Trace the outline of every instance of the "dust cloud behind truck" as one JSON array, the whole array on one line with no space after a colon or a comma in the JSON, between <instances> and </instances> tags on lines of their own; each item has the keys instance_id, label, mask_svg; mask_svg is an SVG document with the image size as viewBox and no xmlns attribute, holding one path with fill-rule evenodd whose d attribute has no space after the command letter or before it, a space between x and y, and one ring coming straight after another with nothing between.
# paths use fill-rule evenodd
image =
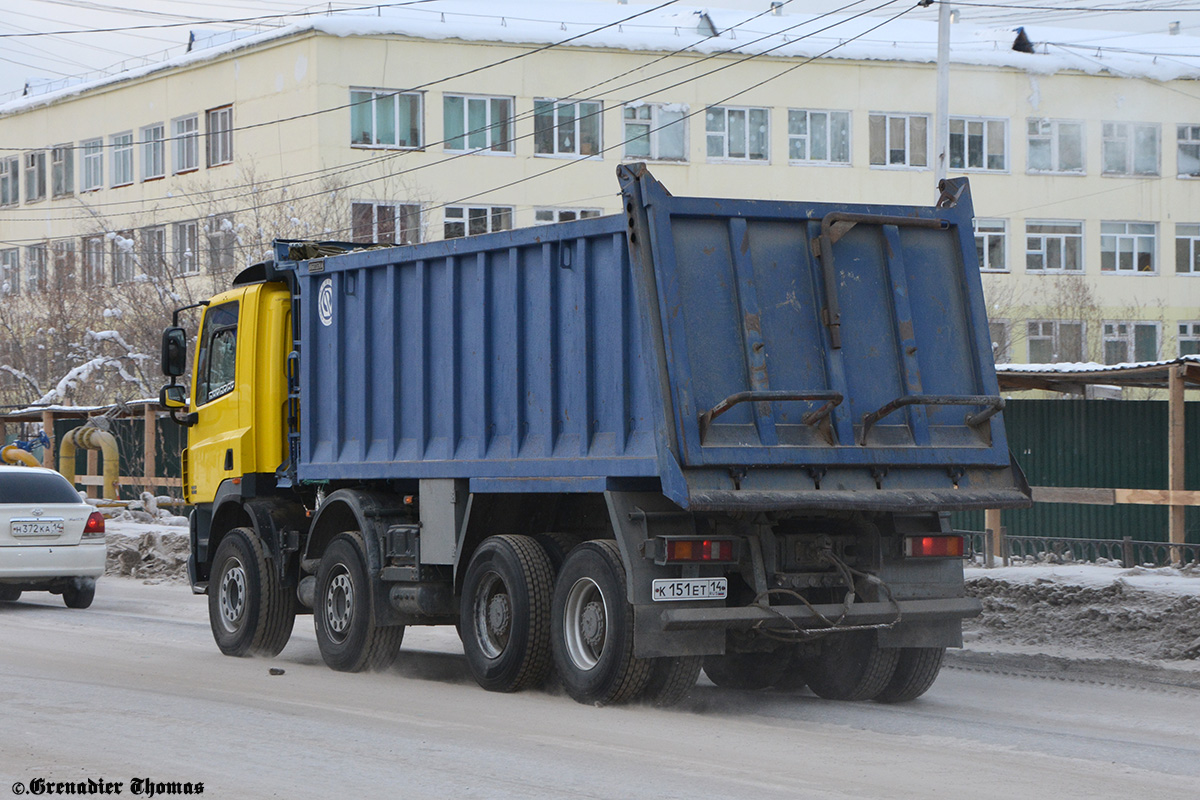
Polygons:
<instances>
[{"instance_id":1,"label":"dust cloud behind truck","mask_svg":"<svg viewBox=\"0 0 1200 800\"><path fill-rule=\"evenodd\" d=\"M936 208L674 197L639 164L619 167L624 214L405 247L279 241L273 260L249 268L204 305L189 393L182 385L187 334L177 323L164 333L164 404L189 431L183 474L191 514L190 580L207 597L213 637L224 654L277 654L287 644L297 614L312 614L321 655L334 670L386 668L396 657L406 625L457 625L472 674L487 690L512 691L539 685L555 670L569 695L584 703L677 702L704 671L717 685L747 689L806 685L825 698L903 701L923 694L937 675L945 647L961 645L961 620L980 610L962 587L963 539L949 527L948 511L1028 505L1028 487L1008 453L972 231L972 210L966 180L945 181Z\"/></svg>"}]
</instances>

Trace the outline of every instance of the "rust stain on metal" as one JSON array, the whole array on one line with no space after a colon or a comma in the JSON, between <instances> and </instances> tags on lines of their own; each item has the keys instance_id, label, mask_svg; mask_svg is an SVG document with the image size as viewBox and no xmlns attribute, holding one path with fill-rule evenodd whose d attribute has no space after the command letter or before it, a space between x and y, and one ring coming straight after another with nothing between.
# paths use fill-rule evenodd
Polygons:
<instances>
[{"instance_id":1,"label":"rust stain on metal","mask_svg":"<svg viewBox=\"0 0 1200 800\"><path fill-rule=\"evenodd\" d=\"M901 338L905 340L910 340L915 338L914 330L912 322L908 320L900 321L899 330Z\"/></svg>"},{"instance_id":2,"label":"rust stain on metal","mask_svg":"<svg viewBox=\"0 0 1200 800\"><path fill-rule=\"evenodd\" d=\"M760 315L756 313L746 313L744 316L744 327L747 332L757 334L761 336L761 324Z\"/></svg>"}]
</instances>

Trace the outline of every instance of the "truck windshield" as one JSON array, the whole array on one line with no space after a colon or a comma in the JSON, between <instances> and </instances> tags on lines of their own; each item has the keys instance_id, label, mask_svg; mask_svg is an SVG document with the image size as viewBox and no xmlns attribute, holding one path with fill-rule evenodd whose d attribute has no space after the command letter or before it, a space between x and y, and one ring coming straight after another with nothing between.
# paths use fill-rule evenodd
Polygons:
<instances>
[{"instance_id":1,"label":"truck windshield","mask_svg":"<svg viewBox=\"0 0 1200 800\"><path fill-rule=\"evenodd\" d=\"M201 339L201 348L198 359L196 399L197 406L203 405L231 392L235 386L236 340L238 313L238 303L234 301L210 308L205 315Z\"/></svg>"}]
</instances>

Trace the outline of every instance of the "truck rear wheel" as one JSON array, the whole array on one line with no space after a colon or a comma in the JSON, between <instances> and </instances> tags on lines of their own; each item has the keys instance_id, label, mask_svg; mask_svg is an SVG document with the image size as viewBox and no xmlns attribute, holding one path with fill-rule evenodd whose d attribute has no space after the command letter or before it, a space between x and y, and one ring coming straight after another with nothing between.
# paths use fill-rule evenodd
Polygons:
<instances>
[{"instance_id":1,"label":"truck rear wheel","mask_svg":"<svg viewBox=\"0 0 1200 800\"><path fill-rule=\"evenodd\" d=\"M565 561L557 579L553 598L552 639L555 665L566 692L579 703L602 705L630 700L643 690L650 678L651 660L638 658L633 655L633 610L628 601L625 572L616 543L610 540L592 540L574 548Z\"/></svg>"},{"instance_id":2,"label":"truck rear wheel","mask_svg":"<svg viewBox=\"0 0 1200 800\"><path fill-rule=\"evenodd\" d=\"M459 629L469 667L480 686L491 691L512 692L542 684L550 672L550 610L553 586L553 567L547 554L532 537L504 535L487 538L473 554L463 584Z\"/></svg>"},{"instance_id":3,"label":"truck rear wheel","mask_svg":"<svg viewBox=\"0 0 1200 800\"><path fill-rule=\"evenodd\" d=\"M649 681L641 694L643 698L657 707L667 707L672 706L683 700L695 685L704 661L704 656L653 657Z\"/></svg>"},{"instance_id":4,"label":"truck rear wheel","mask_svg":"<svg viewBox=\"0 0 1200 800\"><path fill-rule=\"evenodd\" d=\"M850 631L826 634L816 655L799 658L795 662L811 690L820 697L833 700L859 701L874 698L887 687L895 672L900 650L879 648L874 631Z\"/></svg>"},{"instance_id":5,"label":"truck rear wheel","mask_svg":"<svg viewBox=\"0 0 1200 800\"><path fill-rule=\"evenodd\" d=\"M759 690L773 686L782 679L792 660L790 648L781 647L771 652L749 652L745 653L729 652L723 655L710 655L704 657L704 673L718 687L743 690Z\"/></svg>"},{"instance_id":6,"label":"truck rear wheel","mask_svg":"<svg viewBox=\"0 0 1200 800\"><path fill-rule=\"evenodd\" d=\"M260 541L250 528L236 528L229 531L222 539L216 550L208 590L208 600L210 624L215 641L223 654L233 656L265 655L273 657L283 650L291 634L295 616L295 606L279 581Z\"/></svg>"},{"instance_id":7,"label":"truck rear wheel","mask_svg":"<svg viewBox=\"0 0 1200 800\"><path fill-rule=\"evenodd\" d=\"M879 702L890 703L906 702L917 698L929 690L939 674L946 648L942 647L930 647L928 648L900 648L895 672L886 687L874 699Z\"/></svg>"},{"instance_id":8,"label":"truck rear wheel","mask_svg":"<svg viewBox=\"0 0 1200 800\"><path fill-rule=\"evenodd\" d=\"M377 626L375 622L368 579L364 544L358 531L338 534L325 550L318 569L314 611L314 619L317 642L325 663L333 669L346 672L386 669L396 659L404 632L404 626Z\"/></svg>"}]
</instances>

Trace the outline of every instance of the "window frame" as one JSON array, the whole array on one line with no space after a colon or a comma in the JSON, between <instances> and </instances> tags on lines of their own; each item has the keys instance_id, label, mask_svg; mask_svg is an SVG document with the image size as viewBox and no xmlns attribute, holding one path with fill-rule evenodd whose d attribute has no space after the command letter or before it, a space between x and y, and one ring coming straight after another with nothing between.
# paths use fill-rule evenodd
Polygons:
<instances>
[{"instance_id":1,"label":"window frame","mask_svg":"<svg viewBox=\"0 0 1200 800\"><path fill-rule=\"evenodd\" d=\"M1037 274L1086 274L1086 228L1083 220L1026 219L1025 224L1025 272ZM1033 268L1029 266L1029 257L1031 253L1029 246L1030 237L1044 238L1051 236L1063 239L1060 249L1060 263L1066 264L1067 246L1067 239L1071 238L1077 240L1078 266L1074 268L1064 266L1056 269L1048 268L1049 252L1044 241L1039 252L1043 259L1041 268ZM1051 232L1047 231L1031 232L1030 227L1034 225L1057 226L1078 225L1078 233L1069 233L1058 231Z\"/></svg>"},{"instance_id":2,"label":"window frame","mask_svg":"<svg viewBox=\"0 0 1200 800\"><path fill-rule=\"evenodd\" d=\"M1101 320L1101 345L1104 365L1132 363L1158 362L1162 346L1161 326L1158 321L1146 320ZM1154 335L1154 350L1150 358L1139 358L1137 351L1137 334L1139 329L1152 328ZM1126 356L1132 355L1132 359L1110 360L1108 356L1108 347L1110 342L1119 342L1126 347ZM1128 331L1120 332L1120 327L1127 327Z\"/></svg>"},{"instance_id":3,"label":"window frame","mask_svg":"<svg viewBox=\"0 0 1200 800\"><path fill-rule=\"evenodd\" d=\"M204 231L209 273L219 273L231 271L236 267L237 257L236 249L238 242L236 225L231 215L212 214L205 220ZM224 222L229 222L229 228L225 227Z\"/></svg>"},{"instance_id":4,"label":"window frame","mask_svg":"<svg viewBox=\"0 0 1200 800\"><path fill-rule=\"evenodd\" d=\"M22 180L21 157L17 155L0 157L0 207L18 206L20 202L21 192L20 186Z\"/></svg>"},{"instance_id":5,"label":"window frame","mask_svg":"<svg viewBox=\"0 0 1200 800\"><path fill-rule=\"evenodd\" d=\"M1156 222L1113 220L1102 220L1100 224L1100 254L1101 258L1100 269L1101 274L1118 274L1159 275L1158 260L1158 226ZM1138 266L1137 257L1142 251L1139 247L1140 241L1146 238L1150 238L1150 269L1144 270ZM1132 266L1127 269L1121 267L1121 241L1132 240L1132 251L1133 259ZM1109 252L1106 248L1106 239L1113 239L1113 267L1105 267L1105 257ZM1130 226L1148 226L1153 230L1149 234L1144 231L1131 232ZM1119 232L1110 230L1106 232L1105 227L1120 225L1126 230Z\"/></svg>"},{"instance_id":6,"label":"window frame","mask_svg":"<svg viewBox=\"0 0 1200 800\"><path fill-rule=\"evenodd\" d=\"M173 265L177 276L188 276L201 274L200 262L199 227L197 220L183 220L172 223ZM190 245L191 256L187 256Z\"/></svg>"},{"instance_id":7,"label":"window frame","mask_svg":"<svg viewBox=\"0 0 1200 800\"><path fill-rule=\"evenodd\" d=\"M1008 257L1010 250L1008 242L1009 236L1008 220L1004 218L977 218L973 219L973 231L976 244L977 253L981 255L979 268L981 272L992 273L1006 273L1010 272ZM1001 243L1003 263L1001 267L989 267L991 250L990 242L998 236ZM993 225L993 229L981 230L982 224Z\"/></svg>"},{"instance_id":8,"label":"window frame","mask_svg":"<svg viewBox=\"0 0 1200 800\"><path fill-rule=\"evenodd\" d=\"M163 121L144 126L139 129L139 143L141 144L142 182L166 178L166 127ZM157 131L157 138L151 138L152 133Z\"/></svg>"},{"instance_id":9,"label":"window frame","mask_svg":"<svg viewBox=\"0 0 1200 800\"><path fill-rule=\"evenodd\" d=\"M1011 363L1012 355L1012 323L1005 319L988 319L988 329L993 359L995 364ZM1003 331L1003 342L997 342L993 326Z\"/></svg>"},{"instance_id":10,"label":"window frame","mask_svg":"<svg viewBox=\"0 0 1200 800\"><path fill-rule=\"evenodd\" d=\"M99 137L80 141L81 158L80 187L80 193L96 191L104 188L104 146L103 139Z\"/></svg>"},{"instance_id":11,"label":"window frame","mask_svg":"<svg viewBox=\"0 0 1200 800\"><path fill-rule=\"evenodd\" d=\"M1176 123L1176 142L1177 146L1176 153L1177 160L1176 177L1182 179L1189 179L1200 178L1200 124ZM1185 147L1194 150L1194 154L1188 156L1196 165L1194 172L1185 172L1182 165L1184 161L1183 152Z\"/></svg>"},{"instance_id":12,"label":"window frame","mask_svg":"<svg viewBox=\"0 0 1200 800\"><path fill-rule=\"evenodd\" d=\"M114 232L111 237L112 285L117 285L134 280L138 274L138 264L137 243L135 239L133 230L129 229ZM122 247L122 242L129 242L128 249Z\"/></svg>"},{"instance_id":13,"label":"window frame","mask_svg":"<svg viewBox=\"0 0 1200 800\"><path fill-rule=\"evenodd\" d=\"M21 283L21 260L19 247L0 248L0 297L20 295ZM3 287L7 281L8 289Z\"/></svg>"},{"instance_id":14,"label":"window frame","mask_svg":"<svg viewBox=\"0 0 1200 800\"><path fill-rule=\"evenodd\" d=\"M1026 173L1036 175L1086 175L1087 137L1086 123L1082 120L1039 117L1027 117L1026 122ZM1063 137L1062 130L1063 126L1076 126L1079 132L1079 157L1080 165L1078 169L1062 169ZM1032 145L1035 137L1039 140L1045 139L1048 143L1051 166L1047 169L1037 168L1032 165ZM1050 125L1049 132L1030 132L1030 126L1036 122L1040 127L1043 123Z\"/></svg>"},{"instance_id":15,"label":"window frame","mask_svg":"<svg viewBox=\"0 0 1200 800\"><path fill-rule=\"evenodd\" d=\"M687 104L658 102L640 102L627 103L622 106L622 118L623 158L627 160L681 164L690 163L690 109ZM682 151L681 156L663 155L662 130L678 126L682 129L681 144ZM647 142L648 155L629 154L630 143L644 138ZM667 113L677 113L681 116L676 120L663 120L662 116ZM631 135L630 126L646 129L644 134ZM638 116L645 109L649 115L646 119ZM628 112L634 112L634 117L630 117Z\"/></svg>"},{"instance_id":16,"label":"window frame","mask_svg":"<svg viewBox=\"0 0 1200 800\"><path fill-rule=\"evenodd\" d=\"M1175 275L1193 275L1200 276L1200 223L1178 223L1174 224L1175 232L1174 240L1175 244ZM1186 243L1187 250L1186 259L1186 269L1181 269L1180 247L1182 243Z\"/></svg>"},{"instance_id":17,"label":"window frame","mask_svg":"<svg viewBox=\"0 0 1200 800\"><path fill-rule=\"evenodd\" d=\"M567 98L534 97L534 157L545 158L585 159L602 160L604 152L604 103L599 100L576 100ZM564 122L562 112L569 107L573 109L570 120L572 149L561 148L561 129L568 123ZM586 123L595 127L595 152L583 153L584 130L582 126ZM551 121L548 128L544 122L546 116L544 109L549 104ZM553 148L544 150L544 139L548 135ZM583 106L594 107L594 110L584 110Z\"/></svg>"},{"instance_id":18,"label":"window frame","mask_svg":"<svg viewBox=\"0 0 1200 800\"><path fill-rule=\"evenodd\" d=\"M852 167L853 143L852 112L848 110L828 109L788 108L787 113L788 164L794 166L823 166ZM813 128L812 117L815 113L826 115L825 139L830 157L824 159L811 157L812 148ZM846 141L845 149L846 159L842 160L832 158L833 146L833 121L834 115L844 116ZM793 117L797 114L804 114L805 134L793 133ZM793 155L793 144L798 140L804 142L804 152L808 155L798 158Z\"/></svg>"},{"instance_id":19,"label":"window frame","mask_svg":"<svg viewBox=\"0 0 1200 800\"><path fill-rule=\"evenodd\" d=\"M1121 121L1102 121L1101 126L1101 175L1107 177L1121 177L1140 178L1161 176L1162 154L1162 137L1161 124L1156 123ZM1136 169L1138 161L1137 153L1138 129L1149 129L1153 131L1155 152L1153 171L1140 171ZM1115 146L1119 142L1123 142L1126 150L1123 168L1119 170L1110 170L1108 164L1110 148ZM1124 136L1110 135L1110 129L1115 130L1118 126L1122 127L1129 126L1129 131Z\"/></svg>"},{"instance_id":20,"label":"window frame","mask_svg":"<svg viewBox=\"0 0 1200 800\"><path fill-rule=\"evenodd\" d=\"M172 175L191 174L199 169L199 117L197 113L175 117L171 120L172 156Z\"/></svg>"},{"instance_id":21,"label":"window frame","mask_svg":"<svg viewBox=\"0 0 1200 800\"><path fill-rule=\"evenodd\" d=\"M46 242L40 242L26 246L25 271L26 278L24 282L28 293L45 293L48 287L47 274L47 269L49 261L49 249Z\"/></svg>"},{"instance_id":22,"label":"window frame","mask_svg":"<svg viewBox=\"0 0 1200 800\"><path fill-rule=\"evenodd\" d=\"M1188 355L1200 355L1200 320L1181 320L1176 323L1176 351L1179 358ZM1188 353L1184 353L1184 342L1190 342L1195 344L1193 351Z\"/></svg>"},{"instance_id":23,"label":"window frame","mask_svg":"<svg viewBox=\"0 0 1200 800\"><path fill-rule=\"evenodd\" d=\"M603 211L598 208L570 207L552 207L546 206L534 208L534 225L556 224L562 222L566 222L598 217L603 215ZM566 215L570 215L570 219L563 219ZM546 215L552 218L545 219Z\"/></svg>"},{"instance_id":24,"label":"window frame","mask_svg":"<svg viewBox=\"0 0 1200 800\"><path fill-rule=\"evenodd\" d=\"M760 164L771 165L771 108L754 106L707 106L704 111L705 121L705 155L706 163ZM743 139L745 143L745 156L730 155L730 134L731 130L729 117L731 112L739 112L743 114ZM756 158L752 152L751 139L752 112L759 112L765 116L766 131L760 139L765 149L761 158ZM721 112L722 127L719 131L709 128L710 116L715 110ZM714 138L719 138L722 145L722 155L710 155L709 148Z\"/></svg>"},{"instance_id":25,"label":"window frame","mask_svg":"<svg viewBox=\"0 0 1200 800\"><path fill-rule=\"evenodd\" d=\"M110 188L118 188L131 185L135 182L134 157L134 138L132 130L110 135L109 144L111 152L110 165L111 172L110 176L111 184Z\"/></svg>"},{"instance_id":26,"label":"window frame","mask_svg":"<svg viewBox=\"0 0 1200 800\"><path fill-rule=\"evenodd\" d=\"M400 245L420 243L422 236L422 207L416 203L384 203L366 200L351 202L351 241L361 243L386 243ZM363 208L369 208L371 232L370 237L364 237L359 230L361 214ZM414 234L409 240L404 237L405 231L410 231ZM415 217L415 225L405 225L406 221ZM389 224L381 224L386 218L383 214L391 217ZM389 228L391 232L391 238L386 238Z\"/></svg>"},{"instance_id":27,"label":"window frame","mask_svg":"<svg viewBox=\"0 0 1200 800\"><path fill-rule=\"evenodd\" d=\"M142 273L153 276L163 275L168 267L168 257L166 225L151 225L138 229L137 251Z\"/></svg>"},{"instance_id":28,"label":"window frame","mask_svg":"<svg viewBox=\"0 0 1200 800\"><path fill-rule=\"evenodd\" d=\"M446 240L502 231L513 229L513 219L515 215L515 207L506 205L489 205L460 205L446 206L443 210L443 239ZM487 230L470 233L472 220L471 211L487 211L483 218L487 220ZM463 233L450 235L450 225L462 225ZM497 218L507 215L507 226L496 226ZM476 214L475 219L481 218Z\"/></svg>"},{"instance_id":29,"label":"window frame","mask_svg":"<svg viewBox=\"0 0 1200 800\"><path fill-rule=\"evenodd\" d=\"M443 149L447 152L511 157L515 155L515 96L489 95L451 92L442 94L443 124ZM461 112L462 118L461 122L463 134L451 138L448 120L451 115L449 104L451 100L462 100ZM473 102L483 102L486 120L482 128L471 128L471 103ZM493 121L494 104L499 101L508 102L508 116L500 122ZM482 133L488 142L480 147L470 147L470 138L473 133ZM454 147L451 141L462 139L462 147ZM495 140L498 132L501 139Z\"/></svg>"},{"instance_id":30,"label":"window frame","mask_svg":"<svg viewBox=\"0 0 1200 800\"><path fill-rule=\"evenodd\" d=\"M350 90L350 101L351 147L363 149L414 150L425 149L424 101L424 92L406 92L402 90L351 86ZM396 141L392 143L378 141L379 121L379 100L384 98L415 100L416 107L412 115L415 120L417 142L413 144L400 144L400 114L401 102L395 102L392 123ZM368 101L371 108L371 131L364 133L369 133L373 142L363 142L355 141L356 111L358 106ZM369 101L355 100L355 94L370 94Z\"/></svg>"},{"instance_id":31,"label":"window frame","mask_svg":"<svg viewBox=\"0 0 1200 800\"><path fill-rule=\"evenodd\" d=\"M32 150L25 152L23 162L24 166L25 190L26 203L35 203L47 199L46 150ZM36 191L31 191L31 184L35 187Z\"/></svg>"},{"instance_id":32,"label":"window frame","mask_svg":"<svg viewBox=\"0 0 1200 800\"><path fill-rule=\"evenodd\" d=\"M929 114L902 112L869 112L868 117L868 165L870 169L901 170L919 171L932 169L931 149L934 145L930 140L930 134L933 128ZM892 123L896 120L905 120L904 163L896 163L892 161ZM914 147L911 143L913 137L913 122L916 118L924 121L924 133L925 143L923 164L913 164ZM883 119L883 161L877 162L872 154L874 149L872 137L876 135L874 120Z\"/></svg>"},{"instance_id":33,"label":"window frame","mask_svg":"<svg viewBox=\"0 0 1200 800\"><path fill-rule=\"evenodd\" d=\"M69 197L75 195L74 178L74 145L70 143L56 145L51 148L51 198Z\"/></svg>"},{"instance_id":34,"label":"window frame","mask_svg":"<svg viewBox=\"0 0 1200 800\"><path fill-rule=\"evenodd\" d=\"M61 289L73 288L76 284L77 254L74 238L58 238L50 241L50 255L52 264L54 287Z\"/></svg>"},{"instance_id":35,"label":"window frame","mask_svg":"<svg viewBox=\"0 0 1200 800\"><path fill-rule=\"evenodd\" d=\"M97 235L83 237L81 278L83 287L97 287L105 285L104 265L105 243L104 236Z\"/></svg>"},{"instance_id":36,"label":"window frame","mask_svg":"<svg viewBox=\"0 0 1200 800\"><path fill-rule=\"evenodd\" d=\"M965 173L1009 174L1011 165L1009 138L1009 119L1000 117L964 116L949 116L948 121L948 132L947 148L948 170ZM970 126L977 123L982 125L982 154L983 166L974 167L968 165L971 153L970 146L971 137ZM987 167L991 156L989 145L992 141L991 127L998 123L1002 129L999 134L1003 167ZM963 157L963 166L955 166L953 162L955 137L954 126L956 122L963 123L963 132L957 135L962 137Z\"/></svg>"},{"instance_id":37,"label":"window frame","mask_svg":"<svg viewBox=\"0 0 1200 800\"><path fill-rule=\"evenodd\" d=\"M1080 363L1087 360L1087 325L1085 321L1070 320L1030 319L1026 321L1026 350L1028 358L1027 363ZM1062 351L1063 326L1077 326L1079 330L1079 359L1072 361L1062 360L1034 361L1032 349L1035 341L1043 341L1049 338L1052 355L1057 355ZM1033 325L1048 325L1052 326L1049 337L1042 331L1035 335L1030 331Z\"/></svg>"},{"instance_id":38,"label":"window frame","mask_svg":"<svg viewBox=\"0 0 1200 800\"><path fill-rule=\"evenodd\" d=\"M233 152L233 103L205 110L205 155L206 167L210 168L232 163L234 159Z\"/></svg>"}]
</instances>

